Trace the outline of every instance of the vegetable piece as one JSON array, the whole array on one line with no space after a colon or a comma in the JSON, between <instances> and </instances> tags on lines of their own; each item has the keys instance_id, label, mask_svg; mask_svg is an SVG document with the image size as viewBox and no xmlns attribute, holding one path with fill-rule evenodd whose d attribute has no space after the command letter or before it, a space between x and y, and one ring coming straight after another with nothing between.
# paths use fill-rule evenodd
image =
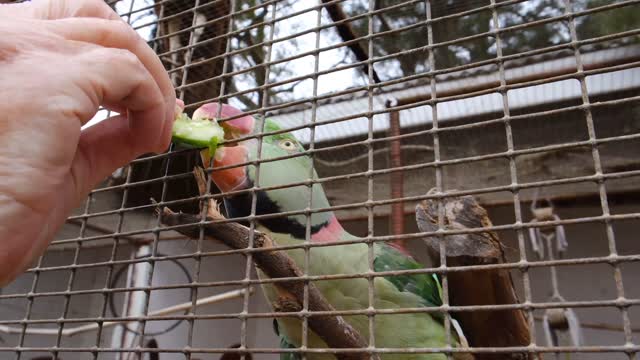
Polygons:
<instances>
[{"instance_id":1,"label":"vegetable piece","mask_svg":"<svg viewBox=\"0 0 640 360\"><path fill-rule=\"evenodd\" d=\"M215 154L218 145L224 138L224 130L218 123L216 119L192 119L187 115L182 112L183 106L181 102L176 105L178 114L174 123L172 131L172 141L177 144L190 148L208 148L211 155Z\"/></svg>"}]
</instances>

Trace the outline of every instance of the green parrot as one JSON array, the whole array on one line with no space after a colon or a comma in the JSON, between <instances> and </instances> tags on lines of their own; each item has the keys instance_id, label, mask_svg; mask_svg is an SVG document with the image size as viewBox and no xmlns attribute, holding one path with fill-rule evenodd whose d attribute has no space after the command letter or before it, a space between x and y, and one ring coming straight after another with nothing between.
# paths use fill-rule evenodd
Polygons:
<instances>
[{"instance_id":1,"label":"green parrot","mask_svg":"<svg viewBox=\"0 0 640 360\"><path fill-rule=\"evenodd\" d=\"M227 192L250 188L258 185L263 188L300 182L318 178L309 156L305 155L262 163L257 167L246 163L259 159L269 159L302 153L305 149L290 132L262 137L261 155L258 156L258 139L248 139L232 145L219 147L213 159L212 180L221 191ZM368 247L365 243L340 245L340 242L359 239L342 228L333 211L313 213L310 220L310 242L315 243L336 243L332 246L310 248L309 275L323 275L365 273L369 270ZM379 348L446 347L447 342L443 314L438 312L403 314L380 314L375 316L375 346ZM435 273L397 276L376 277L374 281L374 309L396 309L440 306L443 302L439 280ZM271 132L282 129L272 119L258 121L230 106L210 103L202 106L194 113L194 117L210 119L236 116L237 118L222 123L226 140L254 133ZM313 282L336 310L360 310L369 308L368 279L356 278ZM303 210L307 208L310 190L306 185L272 190L256 191L256 214L260 215ZM295 245L305 241L307 218L304 214L265 218L256 223L257 230L267 233L278 245ZM376 243L373 247L373 266L375 272L423 268L398 244ZM274 327L283 348L296 348L302 345L301 320L289 318L276 318ZM253 194L246 192L233 196L225 196L224 203L229 218L250 216ZM447 359L443 353L400 354L380 354L383 360L416 360ZM344 317L365 339L369 340L369 324L366 315ZM330 205L321 184L312 184L312 208L328 208ZM453 347L469 346L458 322L452 319L451 343ZM263 284L262 289L269 303L274 304L279 296L273 284ZM309 329L307 348L326 348L324 341ZM304 252L301 248L286 251L302 270L305 265ZM324 360L335 359L335 355L323 353L307 353L309 360ZM283 353L280 360L296 360L302 357L298 353ZM211 159L209 150L201 150L202 162L208 167ZM454 359L472 359L471 354L453 353ZM215 168L246 164L242 166L215 171ZM259 278L266 278L265 274L258 270Z\"/></svg>"}]
</instances>

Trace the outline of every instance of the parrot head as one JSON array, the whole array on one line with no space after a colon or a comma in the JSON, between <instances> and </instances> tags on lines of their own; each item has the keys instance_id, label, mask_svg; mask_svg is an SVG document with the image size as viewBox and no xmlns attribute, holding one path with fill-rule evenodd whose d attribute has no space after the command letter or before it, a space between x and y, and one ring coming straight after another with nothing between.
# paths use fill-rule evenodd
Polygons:
<instances>
[{"instance_id":1,"label":"parrot head","mask_svg":"<svg viewBox=\"0 0 640 360\"><path fill-rule=\"evenodd\" d=\"M236 141L229 140L278 131L282 129L273 119L258 120L249 115L241 116L242 112L226 104L220 105L211 103L204 105L194 112L194 118L220 118L237 117L220 123L225 130L225 140L229 143L218 148L212 160L207 149L200 152L204 166L209 167L213 159L212 180L221 191L230 194L225 197L225 207L229 218L245 217L251 214L254 191L256 198L255 215L266 215L300 211L310 208L309 197L311 196L311 209L326 208L330 206L321 184L308 185L304 183L318 178L309 155L304 153L305 149L292 133L288 132ZM297 239L304 240L306 236L307 216L303 213L261 218L258 222L272 232L288 234ZM317 212L311 214L311 240L319 242L335 241L344 231L332 212ZM260 190L240 192L257 186Z\"/></svg>"}]
</instances>

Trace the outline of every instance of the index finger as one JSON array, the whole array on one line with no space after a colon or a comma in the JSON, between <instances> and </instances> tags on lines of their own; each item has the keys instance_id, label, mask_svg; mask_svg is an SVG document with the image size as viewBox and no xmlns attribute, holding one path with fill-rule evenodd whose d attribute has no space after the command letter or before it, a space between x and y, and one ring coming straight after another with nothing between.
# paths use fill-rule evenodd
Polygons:
<instances>
[{"instance_id":1,"label":"index finger","mask_svg":"<svg viewBox=\"0 0 640 360\"><path fill-rule=\"evenodd\" d=\"M85 17L100 18L114 20L120 19L117 13L103 1L99 0L34 0L30 2L3 4L0 0L1 9L0 16L27 18L50 20L73 17Z\"/></svg>"},{"instance_id":2,"label":"index finger","mask_svg":"<svg viewBox=\"0 0 640 360\"><path fill-rule=\"evenodd\" d=\"M29 15L33 17L42 19L53 20L74 17L84 17L99 18L111 20L120 20L118 14L102 0L35 0L23 8L27 11L30 11Z\"/></svg>"},{"instance_id":3,"label":"index finger","mask_svg":"<svg viewBox=\"0 0 640 360\"><path fill-rule=\"evenodd\" d=\"M174 119L175 98L175 91L168 74L157 55L147 44L132 28L122 21L118 20L112 20L81 18L67 18L44 22L44 25L53 32L69 40L91 43L109 48L118 48L127 50L137 56L156 82L161 91L166 102L166 119L169 123Z\"/></svg>"}]
</instances>

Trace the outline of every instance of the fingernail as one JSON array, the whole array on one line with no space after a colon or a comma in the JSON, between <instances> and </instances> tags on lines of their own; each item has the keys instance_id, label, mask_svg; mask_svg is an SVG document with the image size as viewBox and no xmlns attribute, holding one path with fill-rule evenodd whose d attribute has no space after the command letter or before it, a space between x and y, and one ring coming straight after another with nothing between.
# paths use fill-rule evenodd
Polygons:
<instances>
[{"instance_id":1,"label":"fingernail","mask_svg":"<svg viewBox=\"0 0 640 360\"><path fill-rule=\"evenodd\" d=\"M177 118L183 112L185 105L183 101L181 99L177 98L176 98L174 114L174 117Z\"/></svg>"},{"instance_id":2,"label":"fingernail","mask_svg":"<svg viewBox=\"0 0 640 360\"><path fill-rule=\"evenodd\" d=\"M165 121L172 125L175 120L177 115L176 114L178 110L177 105L174 98L165 98L166 103L165 114Z\"/></svg>"}]
</instances>

